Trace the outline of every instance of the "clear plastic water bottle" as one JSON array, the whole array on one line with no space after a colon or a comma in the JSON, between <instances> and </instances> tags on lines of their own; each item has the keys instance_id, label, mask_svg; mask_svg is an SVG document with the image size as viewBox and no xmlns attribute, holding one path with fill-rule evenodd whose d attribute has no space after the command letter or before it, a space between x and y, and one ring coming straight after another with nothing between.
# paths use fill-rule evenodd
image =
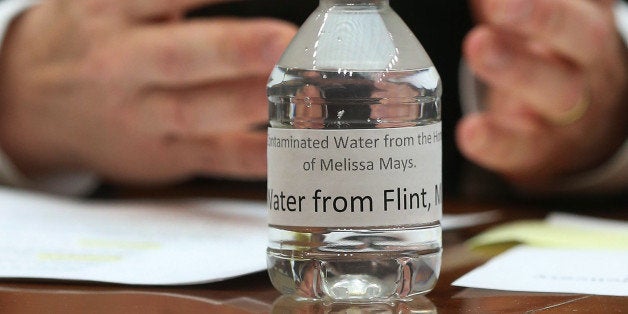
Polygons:
<instances>
[{"instance_id":1,"label":"clear plastic water bottle","mask_svg":"<svg viewBox=\"0 0 628 314\"><path fill-rule=\"evenodd\" d=\"M268 135L268 195L269 229L268 270L273 285L284 294L303 298L354 301L402 299L429 292L437 282L441 260L442 175L441 82L436 69L417 39L401 19L391 8L388 0L321 0L318 8L304 24L272 73L268 85L270 124Z\"/></svg>"}]
</instances>

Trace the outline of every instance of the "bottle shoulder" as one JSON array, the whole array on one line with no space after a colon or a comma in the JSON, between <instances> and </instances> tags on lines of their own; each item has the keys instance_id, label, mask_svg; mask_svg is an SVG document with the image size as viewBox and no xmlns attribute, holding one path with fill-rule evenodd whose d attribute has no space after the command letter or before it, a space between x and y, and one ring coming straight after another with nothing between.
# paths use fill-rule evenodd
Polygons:
<instances>
[{"instance_id":1,"label":"bottle shoulder","mask_svg":"<svg viewBox=\"0 0 628 314\"><path fill-rule=\"evenodd\" d=\"M395 71L428 68L434 65L416 37L403 21L392 9L337 10L320 7L305 22L280 60L278 65L284 68L296 68L318 70L326 70L373 71L380 70Z\"/></svg>"}]
</instances>

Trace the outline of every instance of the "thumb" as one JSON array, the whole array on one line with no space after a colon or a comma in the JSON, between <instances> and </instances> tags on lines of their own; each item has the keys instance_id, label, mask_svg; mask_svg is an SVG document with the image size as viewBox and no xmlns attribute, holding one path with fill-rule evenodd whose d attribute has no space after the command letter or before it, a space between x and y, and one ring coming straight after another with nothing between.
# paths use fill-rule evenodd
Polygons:
<instances>
[{"instance_id":1,"label":"thumb","mask_svg":"<svg viewBox=\"0 0 628 314\"><path fill-rule=\"evenodd\" d=\"M527 179L532 176L544 177L552 174L547 158L551 151L549 144L548 134L538 126L530 125L523 127L511 127L497 122L493 116L488 113L481 113L465 117L459 124L457 129L456 140L462 154L473 162L483 167L514 179Z\"/></svg>"}]
</instances>

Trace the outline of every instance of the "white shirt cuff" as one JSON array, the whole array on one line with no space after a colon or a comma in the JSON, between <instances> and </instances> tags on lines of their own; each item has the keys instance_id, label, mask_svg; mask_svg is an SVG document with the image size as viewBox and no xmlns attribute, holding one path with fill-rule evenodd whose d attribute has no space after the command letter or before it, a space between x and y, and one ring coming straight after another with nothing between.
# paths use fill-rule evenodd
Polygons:
<instances>
[{"instance_id":1,"label":"white shirt cuff","mask_svg":"<svg viewBox=\"0 0 628 314\"><path fill-rule=\"evenodd\" d=\"M15 17L25 10L33 5L39 1L33 0L0 0L0 45L9 26Z\"/></svg>"}]
</instances>

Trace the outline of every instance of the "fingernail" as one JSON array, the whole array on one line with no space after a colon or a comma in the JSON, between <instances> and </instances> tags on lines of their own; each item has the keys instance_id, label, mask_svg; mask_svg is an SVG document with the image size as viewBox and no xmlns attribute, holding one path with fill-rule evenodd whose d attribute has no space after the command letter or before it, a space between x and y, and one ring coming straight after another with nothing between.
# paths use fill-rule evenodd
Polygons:
<instances>
[{"instance_id":1,"label":"fingernail","mask_svg":"<svg viewBox=\"0 0 628 314\"><path fill-rule=\"evenodd\" d=\"M466 118L463 132L464 135L462 139L464 141L463 145L466 146L468 152L475 153L481 153L489 144L489 134L487 128L482 120L479 115L474 115Z\"/></svg>"},{"instance_id":2,"label":"fingernail","mask_svg":"<svg viewBox=\"0 0 628 314\"><path fill-rule=\"evenodd\" d=\"M477 126L474 131L470 136L469 139L470 145L476 152L482 150L488 145L489 137L488 133L485 127L481 127Z\"/></svg>"},{"instance_id":3,"label":"fingernail","mask_svg":"<svg viewBox=\"0 0 628 314\"><path fill-rule=\"evenodd\" d=\"M534 6L534 1L530 0L496 0L494 3L494 7L493 22L500 24L515 24L525 20L530 16L533 10Z\"/></svg>"}]
</instances>

